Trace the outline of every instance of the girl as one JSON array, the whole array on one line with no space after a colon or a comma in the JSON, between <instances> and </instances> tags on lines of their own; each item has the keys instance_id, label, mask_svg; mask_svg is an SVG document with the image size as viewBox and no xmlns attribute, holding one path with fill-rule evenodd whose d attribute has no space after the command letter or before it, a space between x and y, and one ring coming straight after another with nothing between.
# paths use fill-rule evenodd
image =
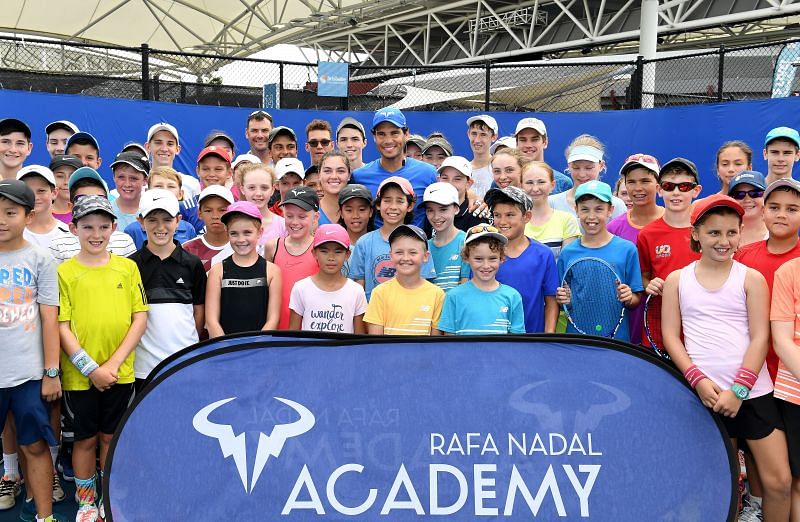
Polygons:
<instances>
[{"instance_id":1,"label":"girl","mask_svg":"<svg viewBox=\"0 0 800 522\"><path fill-rule=\"evenodd\" d=\"M371 194L369 190L366 186L358 184L349 184L340 191L338 198L340 218L338 224L342 226L347 230L351 246L350 250L352 251L357 241L363 236L374 229L373 211Z\"/></svg>"},{"instance_id":2,"label":"girl","mask_svg":"<svg viewBox=\"0 0 800 522\"><path fill-rule=\"evenodd\" d=\"M617 180L614 190L614 195L619 198L625 203L627 210L631 210L633 203L630 197L626 186L625 185L623 176L620 176Z\"/></svg>"},{"instance_id":3,"label":"girl","mask_svg":"<svg viewBox=\"0 0 800 522\"><path fill-rule=\"evenodd\" d=\"M741 221L745 211L739 203L727 196L714 195L696 204L692 214L691 249L701 254L701 259L668 275L663 291L662 326L664 344L677 368L682 372L705 406L720 414L734 445L738 437L746 439L757 465L763 483L764 495L762 507L765 520L789 520L791 477L788 463L787 444L780 415L772 395L773 386L765 363L769 334L769 293L765 279L760 273L733 260L733 255L740 242Z\"/></svg>"},{"instance_id":4,"label":"girl","mask_svg":"<svg viewBox=\"0 0 800 522\"><path fill-rule=\"evenodd\" d=\"M341 217L339 202L339 195L342 189L349 183L351 172L349 161L345 154L337 150L326 152L320 161L319 170L319 180L323 196L320 202L320 224L338 223Z\"/></svg>"},{"instance_id":5,"label":"girl","mask_svg":"<svg viewBox=\"0 0 800 522\"><path fill-rule=\"evenodd\" d=\"M267 259L271 259L282 271L283 279L278 329L285 330L289 328L289 306L291 291L296 282L317 273L319 268L312 251L312 246L314 237L313 232L317 227L319 216L319 204L316 191L310 187L300 186L287 190L282 205L287 232L287 237L270 240L264 246L264 254Z\"/></svg>"},{"instance_id":6,"label":"girl","mask_svg":"<svg viewBox=\"0 0 800 522\"><path fill-rule=\"evenodd\" d=\"M602 171L607 168L603 158L604 152L604 146L596 137L585 134L575 138L565 151L566 158L569 166L569 171L574 184L572 188L559 194L551 195L548 199L551 207L571 214L576 216L575 192L578 187L588 181L600 179ZM613 197L612 201L613 207L612 219L625 213L627 209L625 203L617 197Z\"/></svg>"},{"instance_id":7,"label":"girl","mask_svg":"<svg viewBox=\"0 0 800 522\"><path fill-rule=\"evenodd\" d=\"M569 213L551 208L548 202L548 197L555 187L555 182L552 168L547 163L540 161L532 161L525 166L522 173L522 187L533 202L533 213L530 221L525 227L525 235L549 247L557 260L562 248L581 236L579 225L576 217Z\"/></svg>"},{"instance_id":8,"label":"girl","mask_svg":"<svg viewBox=\"0 0 800 522\"><path fill-rule=\"evenodd\" d=\"M769 232L764 221L763 213L764 203L764 192L766 188L766 182L764 177L761 173L747 170L737 174L729 183L728 195L738 201L744 209L743 224L741 232L740 246L762 241L769 238Z\"/></svg>"},{"instance_id":9,"label":"girl","mask_svg":"<svg viewBox=\"0 0 800 522\"><path fill-rule=\"evenodd\" d=\"M728 194L731 180L738 174L743 171L752 169L752 150L747 144L741 141L728 141L719 148L716 155L716 172L720 182L720 189L719 194L724 195Z\"/></svg>"},{"instance_id":10,"label":"girl","mask_svg":"<svg viewBox=\"0 0 800 522\"><path fill-rule=\"evenodd\" d=\"M509 186L522 187L522 170L528 160L515 148L505 148L495 152L490 164L495 186L502 189Z\"/></svg>"},{"instance_id":11,"label":"girl","mask_svg":"<svg viewBox=\"0 0 800 522\"><path fill-rule=\"evenodd\" d=\"M350 241L346 230L338 224L323 224L318 227L314 237L313 254L319 266L319 272L297 282L292 290L289 304L290 312L289 329L328 332L364 334L366 330L363 321L363 315L368 307L363 287L343 275L342 268L350 255Z\"/></svg>"},{"instance_id":12,"label":"girl","mask_svg":"<svg viewBox=\"0 0 800 522\"><path fill-rule=\"evenodd\" d=\"M262 235L258 242L259 250L263 250L263 246L269 241L286 236L285 218L271 212L269 208L269 202L275 190L276 174L272 167L261 164L246 164L239 167L240 175L239 182L242 198L255 204L262 216Z\"/></svg>"},{"instance_id":13,"label":"girl","mask_svg":"<svg viewBox=\"0 0 800 522\"><path fill-rule=\"evenodd\" d=\"M230 205L221 219L225 225L233 254L213 266L209 272L206 291L206 320L208 333L211 338L237 332L261 330L273 330L277 327L280 312L281 286L281 274L275 265L267 261L257 253L256 248L261 232L262 217L257 207L251 202L241 201ZM239 283L246 280L247 284L226 284L233 279Z\"/></svg>"}]
</instances>

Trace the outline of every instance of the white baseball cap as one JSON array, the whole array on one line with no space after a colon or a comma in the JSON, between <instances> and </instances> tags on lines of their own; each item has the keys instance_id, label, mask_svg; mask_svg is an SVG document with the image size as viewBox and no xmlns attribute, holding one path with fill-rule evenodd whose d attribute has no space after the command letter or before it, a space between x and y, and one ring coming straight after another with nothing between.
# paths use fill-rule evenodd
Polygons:
<instances>
[{"instance_id":1,"label":"white baseball cap","mask_svg":"<svg viewBox=\"0 0 800 522\"><path fill-rule=\"evenodd\" d=\"M277 179L281 179L285 174L293 173L297 175L303 180L305 176L305 168L300 160L296 158L284 158L279 160L275 166L276 174Z\"/></svg>"},{"instance_id":2,"label":"white baseball cap","mask_svg":"<svg viewBox=\"0 0 800 522\"><path fill-rule=\"evenodd\" d=\"M479 121L484 123L493 130L495 134L499 134L499 127L497 121L490 115L483 114L468 118L467 123L468 126L472 125L472 123Z\"/></svg>"},{"instance_id":3,"label":"white baseball cap","mask_svg":"<svg viewBox=\"0 0 800 522\"><path fill-rule=\"evenodd\" d=\"M547 134L546 127L543 121L539 119L535 118L524 118L518 122L514 135L516 136L520 132L525 129L532 129L536 131L543 136Z\"/></svg>"},{"instance_id":4,"label":"white baseball cap","mask_svg":"<svg viewBox=\"0 0 800 522\"><path fill-rule=\"evenodd\" d=\"M174 217L178 215L179 211L179 203L177 197L170 191L163 189L151 189L142 193L139 206L139 216L145 217L155 210L162 210L167 212L170 216Z\"/></svg>"},{"instance_id":5,"label":"white baseball cap","mask_svg":"<svg viewBox=\"0 0 800 522\"><path fill-rule=\"evenodd\" d=\"M513 136L506 136L501 138L500 138L491 145L489 150L491 155L494 155L499 147L515 148L517 147L516 138Z\"/></svg>"},{"instance_id":6,"label":"white baseball cap","mask_svg":"<svg viewBox=\"0 0 800 522\"><path fill-rule=\"evenodd\" d=\"M45 166L39 165L30 165L20 169L16 176L16 180L22 180L25 176L36 175L43 177L50 185L56 187L56 180L52 171L52 170Z\"/></svg>"},{"instance_id":7,"label":"white baseball cap","mask_svg":"<svg viewBox=\"0 0 800 522\"><path fill-rule=\"evenodd\" d=\"M209 185L203 189L199 195L198 200L198 205L206 198L212 196L216 196L226 200L229 204L233 204L236 201L230 189L224 186L218 185Z\"/></svg>"},{"instance_id":8,"label":"white baseball cap","mask_svg":"<svg viewBox=\"0 0 800 522\"><path fill-rule=\"evenodd\" d=\"M243 163L257 164L261 164L262 162L258 157L252 154L241 154L236 157L232 163L232 168L235 169L239 165Z\"/></svg>"},{"instance_id":9,"label":"white baseball cap","mask_svg":"<svg viewBox=\"0 0 800 522\"><path fill-rule=\"evenodd\" d=\"M454 186L449 183L443 182L437 182L430 185L425 189L423 197L423 202L431 202L443 205L450 205L452 204L459 205L458 191Z\"/></svg>"},{"instance_id":10,"label":"white baseball cap","mask_svg":"<svg viewBox=\"0 0 800 522\"><path fill-rule=\"evenodd\" d=\"M455 169L466 176L470 178L472 177L472 167L470 161L461 156L451 156L444 159L444 160L436 172L441 173L447 166Z\"/></svg>"},{"instance_id":11,"label":"white baseball cap","mask_svg":"<svg viewBox=\"0 0 800 522\"><path fill-rule=\"evenodd\" d=\"M172 125L165 122L160 122L150 127L148 131L147 138L147 143L151 140L154 134L160 131L166 131L173 135L177 141L179 141L179 137L177 129Z\"/></svg>"}]
</instances>

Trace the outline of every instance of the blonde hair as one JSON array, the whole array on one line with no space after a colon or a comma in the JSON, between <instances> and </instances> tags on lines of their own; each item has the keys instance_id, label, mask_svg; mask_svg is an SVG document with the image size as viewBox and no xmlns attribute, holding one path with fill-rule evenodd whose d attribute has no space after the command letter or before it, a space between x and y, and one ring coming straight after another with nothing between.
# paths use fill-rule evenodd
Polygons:
<instances>
[{"instance_id":1,"label":"blonde hair","mask_svg":"<svg viewBox=\"0 0 800 522\"><path fill-rule=\"evenodd\" d=\"M246 175L257 170L262 170L268 174L271 180L272 185L277 185L277 175L275 171L271 166L260 163L254 163L252 164L246 164L239 166L235 175L235 183L239 186L243 186Z\"/></svg>"},{"instance_id":2,"label":"blonde hair","mask_svg":"<svg viewBox=\"0 0 800 522\"><path fill-rule=\"evenodd\" d=\"M571 152L575 147L580 146L590 146L596 148L605 154L605 147L599 139L594 136L587 134L583 134L576 137L565 150L565 157L569 158Z\"/></svg>"},{"instance_id":3,"label":"blonde hair","mask_svg":"<svg viewBox=\"0 0 800 522\"><path fill-rule=\"evenodd\" d=\"M170 167L166 166L159 166L161 167L156 167L151 170L147 180L147 184L148 188L151 188L152 180L153 176L159 176L168 179L177 183L179 189L182 189L182 179L179 173L174 169Z\"/></svg>"},{"instance_id":4,"label":"blonde hair","mask_svg":"<svg viewBox=\"0 0 800 522\"><path fill-rule=\"evenodd\" d=\"M528 159L516 148L507 147L496 151L491 160L490 163L499 155L509 155L515 159L520 169L524 170L526 166L530 163L530 160Z\"/></svg>"},{"instance_id":5,"label":"blonde hair","mask_svg":"<svg viewBox=\"0 0 800 522\"><path fill-rule=\"evenodd\" d=\"M549 178L551 182L554 181L554 170L550 165L543 161L538 161L534 160L529 162L523 167L522 175L523 179L527 171L533 168L539 168L543 170L547 173Z\"/></svg>"}]
</instances>

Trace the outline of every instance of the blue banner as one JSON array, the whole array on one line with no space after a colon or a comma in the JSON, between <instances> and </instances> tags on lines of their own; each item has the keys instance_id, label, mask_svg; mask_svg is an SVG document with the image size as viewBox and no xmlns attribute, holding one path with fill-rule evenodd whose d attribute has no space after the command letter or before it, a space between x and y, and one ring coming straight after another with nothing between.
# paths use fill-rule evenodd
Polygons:
<instances>
[{"instance_id":1,"label":"blue banner","mask_svg":"<svg viewBox=\"0 0 800 522\"><path fill-rule=\"evenodd\" d=\"M437 515L460 521L485 516L506 520L554 519L619 521L670 520L693 521L731 520L735 509L735 465L724 430L675 372L656 359L618 342L581 337L512 337L499 339L408 339L306 340L259 342L245 335L238 346L229 342L170 367L152 381L127 414L112 443L105 483L107 511L115 521L152 520L418 520Z\"/></svg>"},{"instance_id":2,"label":"blue banner","mask_svg":"<svg viewBox=\"0 0 800 522\"><path fill-rule=\"evenodd\" d=\"M320 61L318 64L318 87L317 92L318 96L344 97L348 97L349 73L349 64L341 62L332 62Z\"/></svg>"},{"instance_id":3,"label":"blue banner","mask_svg":"<svg viewBox=\"0 0 800 522\"><path fill-rule=\"evenodd\" d=\"M277 84L266 84L263 86L262 101L262 109L274 109L280 107L280 91Z\"/></svg>"}]
</instances>

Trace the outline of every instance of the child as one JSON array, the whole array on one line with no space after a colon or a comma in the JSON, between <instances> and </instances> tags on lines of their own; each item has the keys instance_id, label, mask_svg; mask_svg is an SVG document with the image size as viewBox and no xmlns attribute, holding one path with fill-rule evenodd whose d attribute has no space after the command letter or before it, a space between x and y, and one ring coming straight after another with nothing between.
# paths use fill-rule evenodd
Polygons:
<instances>
[{"instance_id":1,"label":"child","mask_svg":"<svg viewBox=\"0 0 800 522\"><path fill-rule=\"evenodd\" d=\"M716 172L721 184L719 194L724 195L728 195L729 184L734 177L741 172L747 170L752 170L752 159L753 153L751 148L745 143L741 141L727 141L718 150L716 156Z\"/></svg>"},{"instance_id":2,"label":"child","mask_svg":"<svg viewBox=\"0 0 800 522\"><path fill-rule=\"evenodd\" d=\"M655 157L645 154L638 153L628 157L621 168L619 175L623 180L634 207L627 212L609 221L607 228L612 234L630 241L635 244L640 230L645 226L663 216L664 208L657 205L656 200L659 186L658 181L658 174L661 169ZM680 158L676 158L670 162L679 161L688 166L692 171L696 171L693 162Z\"/></svg>"},{"instance_id":3,"label":"child","mask_svg":"<svg viewBox=\"0 0 800 522\"><path fill-rule=\"evenodd\" d=\"M46 141L46 147L51 159L58 155L63 155L66 148L66 144L70 136L80 131L74 123L67 120L59 120L50 123L45 127Z\"/></svg>"},{"instance_id":4,"label":"child","mask_svg":"<svg viewBox=\"0 0 800 522\"><path fill-rule=\"evenodd\" d=\"M98 170L102 164L102 160L99 150L99 144L96 138L88 132L78 132L69 137L66 145L65 154L77 157L81 162L83 166Z\"/></svg>"},{"instance_id":5,"label":"child","mask_svg":"<svg viewBox=\"0 0 800 522\"><path fill-rule=\"evenodd\" d=\"M451 144L442 136L429 136L424 148L422 149L423 161L432 165L437 169L440 167L444 159L453 155L453 149Z\"/></svg>"},{"instance_id":6,"label":"child","mask_svg":"<svg viewBox=\"0 0 800 522\"><path fill-rule=\"evenodd\" d=\"M339 194L338 200L340 209L340 218L339 223L347 230L350 241L350 247L351 253L355 246L356 242L367 233L374 230L372 201L371 194L365 185L355 184L349 184L342 188Z\"/></svg>"},{"instance_id":7,"label":"child","mask_svg":"<svg viewBox=\"0 0 800 522\"><path fill-rule=\"evenodd\" d=\"M281 205L287 192L293 188L298 187L303 185L305 174L305 169L301 161L293 157L287 157L276 161L275 166L276 177L278 182L279 199L269 209L272 213L283 217L283 209Z\"/></svg>"},{"instance_id":8,"label":"child","mask_svg":"<svg viewBox=\"0 0 800 522\"><path fill-rule=\"evenodd\" d=\"M742 247L768 238L768 231L764 221L763 211L764 205L764 194L767 184L763 175L755 171L743 171L735 176L731 181L729 186L728 195L740 202L745 211L740 241Z\"/></svg>"},{"instance_id":9,"label":"child","mask_svg":"<svg viewBox=\"0 0 800 522\"><path fill-rule=\"evenodd\" d=\"M226 187L229 179L232 175L231 158L226 149L219 147L205 147L198 155L196 172L203 188L215 185ZM199 195L184 200L181 205L181 215L183 219L193 226L198 234L203 234L205 224L198 214Z\"/></svg>"},{"instance_id":10,"label":"child","mask_svg":"<svg viewBox=\"0 0 800 522\"><path fill-rule=\"evenodd\" d=\"M131 224L136 222L140 198L149 175L150 166L146 156L142 156L134 152L123 152L118 154L111 165L117 196L112 202L112 207L117 217L117 225L122 231Z\"/></svg>"},{"instance_id":11,"label":"child","mask_svg":"<svg viewBox=\"0 0 800 522\"><path fill-rule=\"evenodd\" d=\"M515 187L507 187L503 189L491 189L486 195L486 201L492 213L494 226L509 240L505 249L505 260L499 269L496 277L498 281L517 290L522 297L524 310L525 328L526 333L554 333L559 311L555 297L558 284L556 265L553 255L549 248L525 236L524 230L531 217L533 204L525 192Z\"/></svg>"},{"instance_id":12,"label":"child","mask_svg":"<svg viewBox=\"0 0 800 522\"><path fill-rule=\"evenodd\" d=\"M17 172L21 169L24 162L31 153L33 146L31 142L31 131L27 124L15 118L5 118L0 121L0 179L7 179L12 180L16 179Z\"/></svg>"},{"instance_id":13,"label":"child","mask_svg":"<svg viewBox=\"0 0 800 522\"><path fill-rule=\"evenodd\" d=\"M142 195L139 222L146 232L147 239L142 248L129 257L138 265L149 306L146 329L136 349L134 364L137 391L154 367L170 355L197 342L204 327L204 307L206 284L206 273L199 258L183 250L174 236L180 221L178 200L172 192L162 189L150 189Z\"/></svg>"},{"instance_id":14,"label":"child","mask_svg":"<svg viewBox=\"0 0 800 522\"><path fill-rule=\"evenodd\" d=\"M350 241L346 230L338 224L324 224L319 226L314 236L313 254L319 266L319 270L316 274L298 281L292 289L289 304L290 312L289 329L310 331L364 334L365 330L363 318L367 305L363 287L343 275L342 269L350 254Z\"/></svg>"},{"instance_id":15,"label":"child","mask_svg":"<svg viewBox=\"0 0 800 522\"><path fill-rule=\"evenodd\" d=\"M71 212L72 204L70 200L68 185L68 181L72 173L83 165L76 156L59 155L55 155L48 166L53 173L56 180L56 187L58 190L52 208L52 216L61 221L67 226L71 221Z\"/></svg>"},{"instance_id":16,"label":"child","mask_svg":"<svg viewBox=\"0 0 800 522\"><path fill-rule=\"evenodd\" d=\"M182 179L180 174L170 167L156 167L151 172L147 179L147 184L148 190L159 189L167 190L175 196L179 202L183 200ZM195 238L197 235L195 228L185 221L179 220L173 238L181 244ZM132 223L125 228L124 232L132 238L137 248L140 250L146 238L146 234L142 225L138 222Z\"/></svg>"},{"instance_id":17,"label":"child","mask_svg":"<svg viewBox=\"0 0 800 522\"><path fill-rule=\"evenodd\" d=\"M271 212L269 208L269 202L275 189L276 176L274 168L261 164L252 164L241 167L241 193L244 200L253 202L259 210L262 216L262 236L259 241L260 248L269 241L286 236L286 228L284 218Z\"/></svg>"},{"instance_id":18,"label":"child","mask_svg":"<svg viewBox=\"0 0 800 522\"><path fill-rule=\"evenodd\" d=\"M580 237L581 233L576 217L570 213L554 209L549 205L548 198L555 187L554 171L547 163L539 161L532 161L524 167L522 175L522 187L533 203L531 220L525 226L525 235L550 248L556 260L557 260L562 248Z\"/></svg>"},{"instance_id":19,"label":"child","mask_svg":"<svg viewBox=\"0 0 800 522\"><path fill-rule=\"evenodd\" d=\"M473 172L471 164L466 158L459 156L452 156L445 159L437 170L438 174L438 180L452 185L457 189L459 207L454 220L454 224L457 229L465 231L476 225L485 223L486 219L474 215L470 212L471 204L468 193L473 184ZM431 235L430 223L427 220L423 229L429 235ZM488 176L492 177L490 171Z\"/></svg>"},{"instance_id":20,"label":"child","mask_svg":"<svg viewBox=\"0 0 800 522\"><path fill-rule=\"evenodd\" d=\"M522 173L524 166L529 162L517 149L509 148L505 148L495 153L491 160L491 166L494 182L493 186L502 189L511 186L521 188L522 184Z\"/></svg>"},{"instance_id":21,"label":"child","mask_svg":"<svg viewBox=\"0 0 800 522\"><path fill-rule=\"evenodd\" d=\"M628 211L632 210L633 204L624 182L624 177L618 177L614 189L613 194L624 202Z\"/></svg>"},{"instance_id":22,"label":"child","mask_svg":"<svg viewBox=\"0 0 800 522\"><path fill-rule=\"evenodd\" d=\"M287 232L287 237L272 240L264 245L264 256L269 259L282 271L282 282L281 300L279 304L280 318L277 328L281 330L288 330L290 313L289 306L291 291L295 283L318 272L319 267L313 253L314 230L318 227L318 215L319 204L316 192L310 188L301 186L289 190L285 195L282 204Z\"/></svg>"},{"instance_id":23,"label":"child","mask_svg":"<svg viewBox=\"0 0 800 522\"><path fill-rule=\"evenodd\" d=\"M375 289L368 305L364 320L367 324L368 333L374 335L440 335L438 324L445 295L444 290L421 277L421 271L424 263L428 261L427 238L422 230L414 225L404 224L396 226L389 235L388 240L390 247L391 262L396 268L394 276L388 281Z\"/></svg>"},{"instance_id":24,"label":"child","mask_svg":"<svg viewBox=\"0 0 800 522\"><path fill-rule=\"evenodd\" d=\"M105 469L107 452L113 435L132 398L134 389L133 352L145 329L148 309L138 267L133 261L108 252L107 246L115 225L115 216L108 199L98 195L86 195L75 203L70 231L80 240L80 253L58 266L60 298L59 326L61 341L65 414L69 415L74 431L73 465L79 505L76 520L93 520L104 515L98 508L96 485L96 456L99 443L100 470Z\"/></svg>"},{"instance_id":25,"label":"child","mask_svg":"<svg viewBox=\"0 0 800 522\"><path fill-rule=\"evenodd\" d=\"M423 136L416 134L409 134L405 147L405 156L419 161L423 161L423 156L422 151L426 145L426 140Z\"/></svg>"},{"instance_id":26,"label":"child","mask_svg":"<svg viewBox=\"0 0 800 522\"><path fill-rule=\"evenodd\" d=\"M366 146L366 135L364 125L353 117L344 117L338 125L336 131L336 139L337 149L343 152L347 157L352 171L353 170L360 168L364 165L363 156L363 150Z\"/></svg>"},{"instance_id":27,"label":"child","mask_svg":"<svg viewBox=\"0 0 800 522\"><path fill-rule=\"evenodd\" d=\"M249 201L240 201L229 205L221 219L226 228L233 254L213 266L208 274L205 303L206 321L209 337L213 338L238 332L276 329L281 309L281 272L276 266L259 255L256 250L258 241L262 233L261 228L262 217L257 207Z\"/></svg>"},{"instance_id":28,"label":"child","mask_svg":"<svg viewBox=\"0 0 800 522\"><path fill-rule=\"evenodd\" d=\"M449 183L437 182L426 188L423 197L427 218L434 232L433 238L428 241L428 247L436 272L436 277L432 282L447 292L462 283L466 282L469 276L469 269L465 259L460 256L466 235L464 231L457 229L454 225L454 217L459 208L457 189Z\"/></svg>"},{"instance_id":29,"label":"child","mask_svg":"<svg viewBox=\"0 0 800 522\"><path fill-rule=\"evenodd\" d=\"M517 123L514 136L507 140L503 138L496 143L496 145L507 145L510 147L517 148L528 161L545 161L544 153L550 142L544 122L540 119L527 117L522 119ZM554 190L554 194L559 194L573 187L573 182L569 177L558 171L554 171L554 177L556 185ZM500 150L495 147L495 151ZM496 154L493 150L492 154Z\"/></svg>"},{"instance_id":30,"label":"child","mask_svg":"<svg viewBox=\"0 0 800 522\"><path fill-rule=\"evenodd\" d=\"M793 164L800 160L800 135L797 130L787 127L778 127L769 131L765 139L765 143L763 153L764 158L767 162L767 175L766 180L767 184L771 183L781 178L792 178Z\"/></svg>"},{"instance_id":31,"label":"child","mask_svg":"<svg viewBox=\"0 0 800 522\"><path fill-rule=\"evenodd\" d=\"M0 358L4 362L0 366L0 432L4 428L6 420L13 414L16 428L16 440L4 439L4 453L8 454L17 443L27 462L26 473L27 499L23 512L32 519L51 521L60 519L53 517L52 502L54 477L51 456L48 446L55 447L57 442L49 421L48 402L57 401L62 394L59 380L58 291L55 264L47 252L25 240L22 234L30 221L35 204L35 194L20 180L0 180L0 222L4 231L0 235L0 264L8 274L25 274L30 277L5 277L0 283L0 287L5 295L20 295L20 300L5 299L0 306L4 319L0 325L3 341L0 345ZM0 509L9 509L13 507L21 486L19 468L9 469L11 462L5 462L6 471L0 482ZM11 437L7 428L4 436Z\"/></svg>"},{"instance_id":32,"label":"child","mask_svg":"<svg viewBox=\"0 0 800 522\"><path fill-rule=\"evenodd\" d=\"M321 178L318 166L317 165L313 165L306 169L304 174L303 183L304 186L311 188L317 192L318 199L322 199L323 195L320 178Z\"/></svg>"},{"instance_id":33,"label":"child","mask_svg":"<svg viewBox=\"0 0 800 522\"><path fill-rule=\"evenodd\" d=\"M174 168L175 157L180 153L181 148L177 129L172 124L161 122L150 127L147 134L147 140L144 146L153 168L163 167ZM193 199L201 190L200 182L193 176L187 174L179 173L182 188L186 199ZM216 144L216 140L211 139L212 143L207 143L205 147ZM232 158L232 149L228 153Z\"/></svg>"},{"instance_id":34,"label":"child","mask_svg":"<svg viewBox=\"0 0 800 522\"><path fill-rule=\"evenodd\" d=\"M628 310L634 309L639 305L643 288L636 247L629 241L620 238L608 232L606 225L613 212L613 198L609 184L595 180L591 180L580 184L575 192L578 219L584 231L583 236L563 249L558 261L559 280L562 279L568 267L577 260L586 257L597 257L609 263L621 278L617 293L619 299ZM624 318L617 331L616 339L629 341L628 313ZM567 289L558 287L558 304L565 305L572 301ZM576 333L575 327L570 323L567 327L567 333Z\"/></svg>"},{"instance_id":35,"label":"child","mask_svg":"<svg viewBox=\"0 0 800 522\"><path fill-rule=\"evenodd\" d=\"M490 146L497 139L499 131L497 121L490 115L483 114L467 118L469 144L473 154L473 158L470 164L471 180L475 181L474 190L478 198L483 198L492 184L491 159Z\"/></svg>"},{"instance_id":36,"label":"child","mask_svg":"<svg viewBox=\"0 0 800 522\"><path fill-rule=\"evenodd\" d=\"M200 193L198 201L199 215L206 224L205 233L183 244L183 249L201 259L205 271L208 272L214 264L218 263L233 253L228 240L228 235L224 224L221 219L230 205L234 204L234 198L230 190L223 186L217 185L212 185L207 187Z\"/></svg>"},{"instance_id":37,"label":"child","mask_svg":"<svg viewBox=\"0 0 800 522\"><path fill-rule=\"evenodd\" d=\"M51 243L61 238L69 238L71 234L67 225L53 217L52 212L53 201L58 197L58 191L54 174L49 168L38 165L30 165L21 169L17 175L17 179L24 182L33 192L35 196L35 204L31 221L25 229L23 235L26 240L49 252Z\"/></svg>"},{"instance_id":38,"label":"child","mask_svg":"<svg viewBox=\"0 0 800 522\"><path fill-rule=\"evenodd\" d=\"M491 225L477 225L467 232L462 257L469 264L473 276L470 281L447 292L439 323L439 329L446 335L481 335L490 334L525 333L525 327L522 297L516 290L497 281L496 275L505 257L504 252L508 239Z\"/></svg>"},{"instance_id":39,"label":"child","mask_svg":"<svg viewBox=\"0 0 800 522\"><path fill-rule=\"evenodd\" d=\"M389 176L378 187L375 206L383 221L380 228L366 234L357 242L350 261L350 272L349 276L364 287L368 302L375 287L391 279L396 271L390 254L389 235L400 225L411 221L416 198L411 183L407 180L398 176ZM432 261L429 260L429 256L425 256L421 270L423 279L432 279L435 275Z\"/></svg>"},{"instance_id":40,"label":"child","mask_svg":"<svg viewBox=\"0 0 800 522\"><path fill-rule=\"evenodd\" d=\"M277 163L282 159L289 158L297 158L297 138L295 132L291 128L283 126L279 126L269 130L268 141L268 148L272 161L277 167ZM263 162L266 162L266 158L259 156Z\"/></svg>"},{"instance_id":41,"label":"child","mask_svg":"<svg viewBox=\"0 0 800 522\"><path fill-rule=\"evenodd\" d=\"M732 259L740 240L741 219L745 211L740 204L727 196L713 195L696 204L692 212L691 246L702 258L667 276L663 291L662 329L665 346L674 363L697 393L704 406L719 414L734 445L737 438L745 438L758 467L764 489L763 514L765 520L789 520L791 478L787 453L787 444L780 415L772 395L773 386L765 364L769 331L769 298L767 285L762 275Z\"/></svg>"},{"instance_id":42,"label":"child","mask_svg":"<svg viewBox=\"0 0 800 522\"><path fill-rule=\"evenodd\" d=\"M340 217L339 194L348 183L351 177L351 168L347 157L342 151L332 151L325 154L321 159L319 165L319 171L320 191L322 195L320 202L320 224L339 223Z\"/></svg>"}]
</instances>

